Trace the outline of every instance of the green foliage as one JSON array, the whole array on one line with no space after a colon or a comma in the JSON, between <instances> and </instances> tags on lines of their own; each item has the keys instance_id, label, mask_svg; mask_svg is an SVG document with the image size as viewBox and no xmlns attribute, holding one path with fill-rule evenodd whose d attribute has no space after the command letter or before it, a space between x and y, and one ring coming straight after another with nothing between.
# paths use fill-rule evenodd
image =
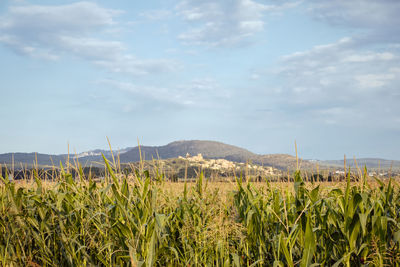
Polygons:
<instances>
[{"instance_id":1,"label":"green foliage","mask_svg":"<svg viewBox=\"0 0 400 267\"><path fill-rule=\"evenodd\" d=\"M218 190L208 190L207 181L201 171L195 185L189 189L186 184L183 194L175 195L163 190L164 182L161 174L154 176L147 170L136 170L135 176L130 178L117 170L114 164L105 159L106 178L100 182L86 180L80 167L76 178L63 165L56 184L49 187L44 184L36 173L34 177L36 183L35 187L18 187L14 181L1 177L0 196L0 266L212 266L367 266L398 266L400 261L400 223L399 214L400 206L399 187L391 180L387 183L377 180L378 186L371 188L365 179L358 185L352 185L349 177L345 189L337 188L322 191L319 186L308 189L298 170L294 176L293 188L279 190L268 184L264 187L257 187L238 178L235 191L222 198Z\"/></svg>"}]
</instances>

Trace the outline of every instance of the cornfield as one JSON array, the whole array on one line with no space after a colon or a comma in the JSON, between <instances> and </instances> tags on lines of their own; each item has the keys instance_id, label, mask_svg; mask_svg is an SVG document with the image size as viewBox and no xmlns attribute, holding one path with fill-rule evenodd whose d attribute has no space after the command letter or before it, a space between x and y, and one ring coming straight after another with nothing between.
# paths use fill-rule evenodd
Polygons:
<instances>
[{"instance_id":1,"label":"cornfield","mask_svg":"<svg viewBox=\"0 0 400 267\"><path fill-rule=\"evenodd\" d=\"M134 177L118 172L116 167L105 159L107 173L105 179L99 182L88 179L81 173L75 177L61 166L60 175L51 186L44 186L42 180L35 174L35 186L21 186L5 177L1 177L0 196L0 262L2 266L400 266L400 205L399 186L391 179L385 182L376 179L377 186L370 186L365 175L360 183L351 183L349 176L345 186L326 190L315 184L304 184L299 171L294 173L294 182L290 184L291 188L279 189L266 182L263 186L243 182L239 176L231 192L222 195L216 187L213 191L201 173L193 187L185 183L183 191L176 194L167 191L161 173L137 170Z\"/></svg>"}]
</instances>

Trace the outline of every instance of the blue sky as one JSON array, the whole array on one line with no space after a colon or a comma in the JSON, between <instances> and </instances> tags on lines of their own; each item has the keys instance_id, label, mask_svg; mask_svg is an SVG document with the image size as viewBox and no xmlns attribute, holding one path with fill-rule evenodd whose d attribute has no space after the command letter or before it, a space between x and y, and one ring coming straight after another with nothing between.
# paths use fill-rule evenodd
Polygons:
<instances>
[{"instance_id":1,"label":"blue sky","mask_svg":"<svg viewBox=\"0 0 400 267\"><path fill-rule=\"evenodd\" d=\"M339 159L345 154L349 157L377 157L400 159L400 16L400 2L396 0L364 0L294 1L240 0L218 1L203 0L121 1L40 1L9 0L0 2L0 35L1 99L0 112L3 129L0 133L0 153L21 151L25 152L66 153L68 142L72 151L79 152L97 148L107 148L107 135L115 149L136 145L138 138L143 145L163 145L172 141L198 139L215 140L243 147L257 153L293 153L296 139L302 158Z\"/></svg>"}]
</instances>

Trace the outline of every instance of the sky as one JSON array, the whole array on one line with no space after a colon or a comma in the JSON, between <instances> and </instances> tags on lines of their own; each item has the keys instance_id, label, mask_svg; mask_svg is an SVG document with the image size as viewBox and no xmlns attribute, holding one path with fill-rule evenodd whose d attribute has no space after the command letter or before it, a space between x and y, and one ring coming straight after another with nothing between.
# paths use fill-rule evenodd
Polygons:
<instances>
[{"instance_id":1,"label":"sky","mask_svg":"<svg viewBox=\"0 0 400 267\"><path fill-rule=\"evenodd\" d=\"M259 154L282 153L294 154L296 140L300 156L309 159L341 159L345 153L347 157L377 157L400 160L400 0L275 0L193 0L115 1L0 0L0 124L0 153L17 152L66 153L69 145L71 153L108 147L106 136L114 149L143 145L164 145L175 140L214 140L242 147Z\"/></svg>"}]
</instances>

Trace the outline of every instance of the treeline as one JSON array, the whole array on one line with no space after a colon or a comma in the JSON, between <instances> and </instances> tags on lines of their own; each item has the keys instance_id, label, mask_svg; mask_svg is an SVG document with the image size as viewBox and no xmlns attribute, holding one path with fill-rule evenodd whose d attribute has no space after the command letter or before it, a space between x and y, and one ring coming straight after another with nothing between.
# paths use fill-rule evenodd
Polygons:
<instances>
[{"instance_id":1,"label":"treeline","mask_svg":"<svg viewBox=\"0 0 400 267\"><path fill-rule=\"evenodd\" d=\"M61 175L61 170L57 168L42 168L16 169L12 170L2 166L1 171L1 177L7 177L11 180L24 180L33 179L35 176L43 180L52 180ZM104 168L94 167L84 167L80 169L82 170L83 175L86 179L91 178L98 178L104 176ZM75 178L80 177L80 171L75 169L69 169L68 172Z\"/></svg>"},{"instance_id":2,"label":"treeline","mask_svg":"<svg viewBox=\"0 0 400 267\"><path fill-rule=\"evenodd\" d=\"M259 182L294 182L293 176L285 174L277 175L271 175L267 176L254 173L250 174L245 172L244 170L218 171L208 168L201 169L195 166L191 166L172 169L161 169L157 171L149 166L142 167L138 164L134 165L121 165L121 174L128 176L135 175L141 168L150 172L153 177L158 176L165 180L175 182L183 181L184 179L193 180L201 175L207 179L214 181L222 181L238 177L242 177L242 181ZM3 166L1 169L1 176L10 180L27 180L34 179L35 176L43 180L57 180L57 177L61 177L62 170L58 168L42 168L18 169L12 170ZM83 167L79 169L74 168L63 170L71 174L73 178L78 179L82 178L87 179L101 180L105 175L105 171L104 167ZM332 173L319 174L303 172L302 176L303 180L309 182L338 182L347 180L345 175ZM350 181L357 181L361 178L353 173L350 173Z\"/></svg>"}]
</instances>

